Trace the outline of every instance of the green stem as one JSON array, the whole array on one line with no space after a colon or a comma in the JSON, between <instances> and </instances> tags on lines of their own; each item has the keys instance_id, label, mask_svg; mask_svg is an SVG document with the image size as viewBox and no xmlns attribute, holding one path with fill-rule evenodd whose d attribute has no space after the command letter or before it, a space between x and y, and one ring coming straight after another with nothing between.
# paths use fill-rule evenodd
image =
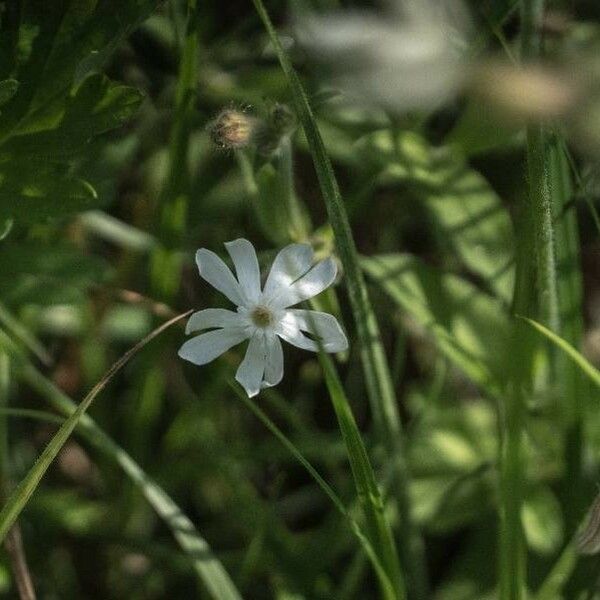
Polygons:
<instances>
[{"instance_id":1,"label":"green stem","mask_svg":"<svg viewBox=\"0 0 600 600\"><path fill-rule=\"evenodd\" d=\"M561 316L559 300L554 222L554 196L550 181L549 144L548 134L543 125L530 125L527 129L527 159L530 201L533 212L533 224L535 235L535 253L540 319L550 328L555 331L561 331Z\"/></svg>"},{"instance_id":2,"label":"green stem","mask_svg":"<svg viewBox=\"0 0 600 600\"><path fill-rule=\"evenodd\" d=\"M293 153L291 139L287 138L281 141L279 152L278 166L282 180L285 186L284 194L287 214L291 232L291 238L296 241L302 241L308 239L310 232L295 191L293 169Z\"/></svg>"},{"instance_id":3,"label":"green stem","mask_svg":"<svg viewBox=\"0 0 600 600\"><path fill-rule=\"evenodd\" d=\"M399 508L402 562L407 570L407 583L415 598L427 598L426 572L422 540L412 521L408 489L408 473L404 450L403 434L394 390L377 322L370 301L360 266L356 247L341 194L306 93L278 37L262 0L253 0L254 5L267 31L291 89L298 115L303 127L313 159L319 183L336 240L337 249L342 263L350 301L357 329L358 340L371 408L379 436L395 468L395 492Z\"/></svg>"},{"instance_id":4,"label":"green stem","mask_svg":"<svg viewBox=\"0 0 600 600\"><path fill-rule=\"evenodd\" d=\"M521 319L513 319L511 339L505 359L508 378L502 416L502 436L500 454L501 495L500 510L500 600L522 600L526 587L526 553L521 518L525 472L523 444L527 398L532 388L534 340ZM527 158L528 188L525 203L520 212L517 230L516 275L513 299L513 314L533 317L537 307L543 315L543 321L553 328L560 326L552 204L546 152L546 134L541 126L532 124L527 129ZM536 59L541 52L541 42L537 29L544 10L544 0L521 0L521 54L523 60ZM537 291L531 284L533 276L537 282Z\"/></svg>"},{"instance_id":5,"label":"green stem","mask_svg":"<svg viewBox=\"0 0 600 600\"><path fill-rule=\"evenodd\" d=\"M352 530L360 542L362 548L372 563L381 585L381 592L383 600L400 600L404 598L402 588L398 589L395 585L402 584L397 580L393 583L389 577L389 572L381 561L380 548L373 548L373 539L364 535L360 527L347 510L341 500L330 486L312 465L295 446L260 408L253 400L245 395L232 378L229 385L234 392L242 401L263 423L271 432L309 473L328 497L339 512L347 519ZM369 497L363 500L370 500Z\"/></svg>"},{"instance_id":6,"label":"green stem","mask_svg":"<svg viewBox=\"0 0 600 600\"><path fill-rule=\"evenodd\" d=\"M561 327L561 317L558 286L554 216L556 212L554 199L556 195L552 180L552 166L550 158L550 140L546 127L540 124L530 124L527 128L527 149L528 194L532 213L532 224L535 234L536 277L538 288L538 303L541 321L554 331L559 332ZM546 0L523 0L521 4L521 56L524 61L539 59L542 51L542 42L537 25L542 22Z\"/></svg>"},{"instance_id":7,"label":"green stem","mask_svg":"<svg viewBox=\"0 0 600 600\"><path fill-rule=\"evenodd\" d=\"M8 417L0 414L0 497L3 501L8 496L10 489L9 482L9 468L8 453L9 449L8 438ZM10 384L10 359L7 353L0 351L0 410L8 410L8 400Z\"/></svg>"},{"instance_id":8,"label":"green stem","mask_svg":"<svg viewBox=\"0 0 600 600\"><path fill-rule=\"evenodd\" d=\"M188 210L189 192L188 149L191 116L193 112L197 80L198 26L199 13L196 0L188 0L186 35L179 70L176 94L174 117L169 148L169 163L167 179L160 198L160 219L158 230L159 246L154 249L151 259L151 285L154 296L166 301L172 299L179 287L182 262L181 254L177 251L185 232Z\"/></svg>"},{"instance_id":9,"label":"green stem","mask_svg":"<svg viewBox=\"0 0 600 600\"><path fill-rule=\"evenodd\" d=\"M329 393L346 447L354 479L360 505L364 514L370 538L385 567L389 577L394 587L396 598L402 599L406 598L404 578L401 569L392 533L384 513L384 504L368 456L342 385L332 360L325 352L321 351L319 355Z\"/></svg>"},{"instance_id":10,"label":"green stem","mask_svg":"<svg viewBox=\"0 0 600 600\"><path fill-rule=\"evenodd\" d=\"M580 245L576 210L572 202L572 188L568 160L564 141L557 132L549 137L548 149L552 190L554 201L553 212L555 232L558 279L558 289L561 320L561 330L553 330L574 347L580 347L583 335L583 321L582 312L583 290L580 262ZM583 509L582 500L585 496L582 487L583 479L582 468L584 448L583 428L585 408L585 400L588 394L587 383L574 363L562 352L554 352L555 376L566 417L567 429L566 448L567 476L565 482L563 501L565 509L567 529L572 530L576 525Z\"/></svg>"}]
</instances>

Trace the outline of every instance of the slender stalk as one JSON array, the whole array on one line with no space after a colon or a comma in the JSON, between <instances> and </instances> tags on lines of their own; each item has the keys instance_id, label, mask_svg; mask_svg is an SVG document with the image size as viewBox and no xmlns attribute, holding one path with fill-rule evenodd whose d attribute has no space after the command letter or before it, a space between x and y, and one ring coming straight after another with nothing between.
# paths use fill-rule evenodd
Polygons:
<instances>
[{"instance_id":1,"label":"slender stalk","mask_svg":"<svg viewBox=\"0 0 600 600\"><path fill-rule=\"evenodd\" d=\"M528 193L532 216L532 225L535 236L536 277L538 289L538 302L539 318L547 327L557 332L561 331L561 312L557 260L555 220L562 207L557 207L558 199L565 189L559 189L564 183L554 176L559 166L553 160L553 152L558 150L545 125L541 124L530 124L527 128L527 157ZM543 20L545 0L523 0L521 4L521 53L523 61L534 60L540 57L542 50L542 42L537 25Z\"/></svg>"},{"instance_id":2,"label":"slender stalk","mask_svg":"<svg viewBox=\"0 0 600 600\"><path fill-rule=\"evenodd\" d=\"M158 227L158 237L161 243L154 249L151 259L151 284L153 296L167 301L171 299L179 288L182 260L181 255L177 250L183 236L187 219L189 196L188 150L189 142L190 120L193 111L197 79L198 26L199 11L196 0L188 0L187 9L187 27L180 64L176 93L174 118L171 134L169 150L169 163L167 179L160 198L160 221Z\"/></svg>"},{"instance_id":3,"label":"slender stalk","mask_svg":"<svg viewBox=\"0 0 600 600\"><path fill-rule=\"evenodd\" d=\"M21 535L19 524L15 523L9 531L4 544L11 566L12 572L20 600L35 600L36 595L29 570ZM0 413L0 498L3 502L10 492L11 487L10 480L10 467L8 457L8 415ZM4 352L0 352L0 411L7 411L10 388L10 357Z\"/></svg>"},{"instance_id":4,"label":"slender stalk","mask_svg":"<svg viewBox=\"0 0 600 600\"><path fill-rule=\"evenodd\" d=\"M525 473L523 442L527 396L531 392L534 342L522 319L513 319L511 339L505 359L508 378L501 414L502 419L500 457L501 492L500 511L500 600L522 600L526 589L526 554L521 519ZM540 309L544 322L553 327L560 327L560 317L556 270L552 202L546 157L546 135L541 125L531 124L527 129L527 158L528 188L524 205L520 211L517 229L516 273L513 301L513 315L534 316L536 309ZM543 14L544 0L521 0L521 54L523 60L535 59L540 53L542 44L536 28ZM531 282L533 278L537 281L537 289L532 289Z\"/></svg>"},{"instance_id":5,"label":"slender stalk","mask_svg":"<svg viewBox=\"0 0 600 600\"><path fill-rule=\"evenodd\" d=\"M372 544L372 540L363 533L359 525L353 518L332 488L321 476L318 472L296 447L260 408L254 401L243 393L232 379L229 386L242 401L263 423L271 432L309 473L328 497L336 508L347 520L353 532L358 539L367 556L370 560L379 579L383 600L396 600L404 598L402 591L398 590L390 579L385 565L381 563L380 555L377 550Z\"/></svg>"},{"instance_id":6,"label":"slender stalk","mask_svg":"<svg viewBox=\"0 0 600 600\"><path fill-rule=\"evenodd\" d=\"M10 530L5 541L5 547L10 558L11 566L13 574L16 584L20 600L36 600L36 594L28 567L19 524L15 523Z\"/></svg>"},{"instance_id":7,"label":"slender stalk","mask_svg":"<svg viewBox=\"0 0 600 600\"><path fill-rule=\"evenodd\" d=\"M306 240L309 236L309 231L302 209L295 192L293 170L293 153L291 140L287 138L281 141L278 160L278 167L285 186L285 201L292 239L297 240Z\"/></svg>"},{"instance_id":8,"label":"slender stalk","mask_svg":"<svg viewBox=\"0 0 600 600\"><path fill-rule=\"evenodd\" d=\"M558 291L561 321L559 330L553 330L574 347L580 347L583 335L583 319L582 315L583 287L580 263L580 244L576 209L572 204L572 189L568 158L565 149L565 144L559 133L553 133L548 139L548 153L552 190L558 276ZM577 526L579 516L584 508L582 501L585 496L582 487L583 479L582 468L584 448L583 428L585 408L585 400L588 394L587 384L576 366L563 352L554 353L555 376L567 425L566 453L567 475L565 482L563 500L568 531Z\"/></svg>"},{"instance_id":9,"label":"slender stalk","mask_svg":"<svg viewBox=\"0 0 600 600\"><path fill-rule=\"evenodd\" d=\"M402 600L406 597L404 577L400 565L392 533L384 513L384 504L362 439L340 380L332 360L325 352L320 351L319 359L323 369L329 393L346 447L358 495L359 503L364 513L370 538L382 560L395 591L395 597Z\"/></svg>"},{"instance_id":10,"label":"slender stalk","mask_svg":"<svg viewBox=\"0 0 600 600\"><path fill-rule=\"evenodd\" d=\"M306 93L278 37L262 0L253 0L254 5L267 31L292 92L297 112L305 133L330 221L334 232L337 248L343 267L352 310L356 324L361 356L371 408L379 436L395 468L395 490L400 518L401 561L407 571L407 585L416 598L427 598L426 570L422 540L412 521L408 489L409 477L404 453L403 434L394 390L377 322L370 301L358 258L358 254L341 194Z\"/></svg>"}]
</instances>

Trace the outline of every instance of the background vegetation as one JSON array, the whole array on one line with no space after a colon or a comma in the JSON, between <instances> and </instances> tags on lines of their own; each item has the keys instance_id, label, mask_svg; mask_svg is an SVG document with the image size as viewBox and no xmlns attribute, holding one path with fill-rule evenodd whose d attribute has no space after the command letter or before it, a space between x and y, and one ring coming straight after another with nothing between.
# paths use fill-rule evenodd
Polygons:
<instances>
[{"instance_id":1,"label":"background vegetation","mask_svg":"<svg viewBox=\"0 0 600 600\"><path fill-rule=\"evenodd\" d=\"M597 491L600 451L598 376L592 365L600 363L599 174L600 122L600 9L595 2L472 1L464 80L452 96L424 110L345 102L327 71L310 60L310 48L293 44L293 14L373 8L370 2L327 0L303 2L216 2L133 0L0 1L0 476L4 508L0 515L0 597L28 599L27 571L39 598L250 598L305 599L396 598L453 600L599 598L597 519L576 539ZM233 379L243 346L199 369L176 357L184 336L180 321L143 347L96 398L89 416L66 418L119 357L162 323L186 310L227 305L199 276L192 257L199 246L221 253L225 240L251 239L265 268L282 246L295 240L311 243L320 257L335 254L343 272L336 288L318 297L319 307L335 314L348 332L351 350L333 361L286 346L284 381L250 402ZM215 132L215 120L224 110L283 127L234 151Z\"/></svg>"}]
</instances>

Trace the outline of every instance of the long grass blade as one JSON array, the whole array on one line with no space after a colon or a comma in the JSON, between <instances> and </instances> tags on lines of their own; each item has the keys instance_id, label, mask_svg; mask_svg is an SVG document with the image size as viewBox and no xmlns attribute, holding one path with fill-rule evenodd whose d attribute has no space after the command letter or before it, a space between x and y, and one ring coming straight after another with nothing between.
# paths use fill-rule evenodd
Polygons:
<instances>
[{"instance_id":1,"label":"long grass blade","mask_svg":"<svg viewBox=\"0 0 600 600\"><path fill-rule=\"evenodd\" d=\"M139 490L158 515L171 531L179 545L189 558L199 578L215 600L241 600L241 596L222 564L214 554L206 541L195 528L192 522L162 488L148 476L132 457L115 442L99 427L89 415L83 413L77 425L77 430L87 441L119 466ZM77 408L76 404L40 372L33 366L21 358L17 376L42 396L59 412L68 418L73 415ZM21 415L35 417L32 413Z\"/></svg>"},{"instance_id":2,"label":"long grass blade","mask_svg":"<svg viewBox=\"0 0 600 600\"><path fill-rule=\"evenodd\" d=\"M277 34L262 0L253 0L256 10L264 25L289 84L294 100L296 109L307 140L330 221L334 232L337 249L343 266L352 310L356 325L363 367L371 408L380 439L385 447L395 471L395 490L400 516L400 526L402 563L407 570L408 586L413 589L417 599L428 597L425 564L422 541L413 523L408 494L408 475L403 446L403 434L394 390L377 323L360 266L358 254L341 194L306 93Z\"/></svg>"},{"instance_id":3,"label":"long grass blade","mask_svg":"<svg viewBox=\"0 0 600 600\"><path fill-rule=\"evenodd\" d=\"M593 383L600 387L600 372L579 352L570 344L558 335L540 323L532 319L521 316L520 318L526 322L543 335L560 349L580 368L582 372L588 376Z\"/></svg>"},{"instance_id":4,"label":"long grass blade","mask_svg":"<svg viewBox=\"0 0 600 600\"><path fill-rule=\"evenodd\" d=\"M320 351L319 355L329 393L345 443L361 507L365 516L371 539L376 546L394 586L397 598L405 598L405 585L394 542L392 533L384 513L384 503L376 481L374 473L344 390L332 360L326 353Z\"/></svg>"},{"instance_id":5,"label":"long grass blade","mask_svg":"<svg viewBox=\"0 0 600 600\"><path fill-rule=\"evenodd\" d=\"M75 428L79 420L99 394L123 366L149 342L175 323L188 316L193 311L188 311L168 321L157 328L127 352L117 361L111 367L104 376L92 389L78 406L74 413L63 423L59 430L53 437L33 466L8 499L0 513L0 541L2 541L35 490L46 471Z\"/></svg>"}]
</instances>

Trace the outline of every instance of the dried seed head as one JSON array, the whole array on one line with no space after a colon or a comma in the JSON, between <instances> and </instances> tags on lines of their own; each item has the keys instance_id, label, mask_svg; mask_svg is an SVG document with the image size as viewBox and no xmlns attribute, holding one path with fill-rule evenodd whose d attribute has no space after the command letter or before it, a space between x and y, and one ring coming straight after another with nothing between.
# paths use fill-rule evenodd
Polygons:
<instances>
[{"instance_id":1,"label":"dried seed head","mask_svg":"<svg viewBox=\"0 0 600 600\"><path fill-rule=\"evenodd\" d=\"M225 149L238 149L246 147L250 142L256 126L256 119L240 110L234 109L225 109L209 124L208 128L213 142L219 147Z\"/></svg>"}]
</instances>

